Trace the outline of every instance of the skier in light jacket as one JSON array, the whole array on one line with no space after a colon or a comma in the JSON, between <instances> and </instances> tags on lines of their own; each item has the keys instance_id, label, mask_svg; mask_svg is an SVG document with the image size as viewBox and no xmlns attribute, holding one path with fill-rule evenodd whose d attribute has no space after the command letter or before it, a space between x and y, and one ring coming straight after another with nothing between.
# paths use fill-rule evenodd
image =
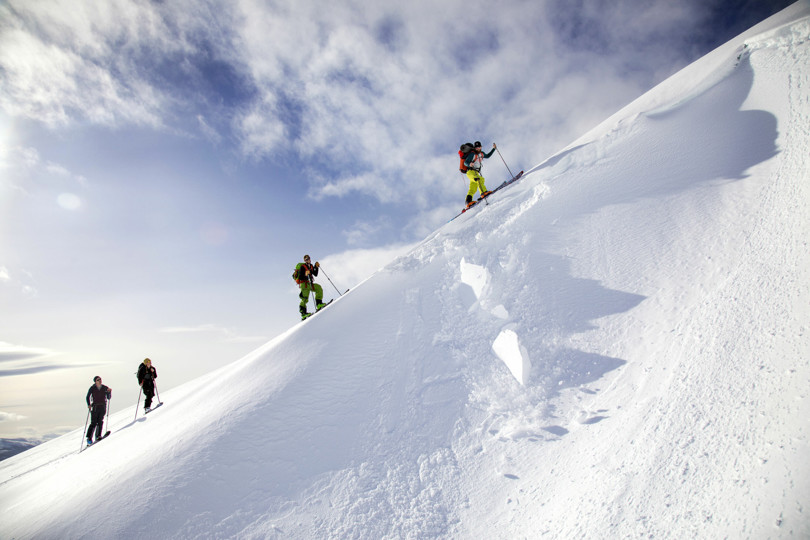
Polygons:
<instances>
[{"instance_id":1,"label":"skier in light jacket","mask_svg":"<svg viewBox=\"0 0 810 540\"><path fill-rule=\"evenodd\" d=\"M489 159L497 147L493 142L493 149L488 153L482 153L482 145L480 141L475 141L473 150L466 155L464 162L467 169L466 175L470 180L470 185L468 193L466 197L466 206L469 207L473 204L473 197L476 192L480 190L482 198L489 194L485 185L485 180L481 173L483 163L483 159Z\"/></svg>"}]
</instances>

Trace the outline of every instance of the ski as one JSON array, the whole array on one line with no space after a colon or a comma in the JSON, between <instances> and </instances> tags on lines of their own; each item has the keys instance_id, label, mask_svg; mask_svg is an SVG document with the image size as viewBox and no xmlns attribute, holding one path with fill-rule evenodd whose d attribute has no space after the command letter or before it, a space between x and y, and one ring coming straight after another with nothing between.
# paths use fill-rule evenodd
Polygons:
<instances>
[{"instance_id":1,"label":"ski","mask_svg":"<svg viewBox=\"0 0 810 540\"><path fill-rule=\"evenodd\" d=\"M313 315L321 311L335 300L333 299L328 302L324 304L313 313L307 313L306 315L302 316L302 321L307 319ZM348 288L347 291L348 293Z\"/></svg>"},{"instance_id":2,"label":"ski","mask_svg":"<svg viewBox=\"0 0 810 540\"><path fill-rule=\"evenodd\" d=\"M83 451L92 446L94 446L106 438L112 433L108 430L107 432L103 434L103 436L99 438L91 444L87 445L85 445L79 452Z\"/></svg>"},{"instance_id":3,"label":"ski","mask_svg":"<svg viewBox=\"0 0 810 540\"><path fill-rule=\"evenodd\" d=\"M144 412L144 414L148 414L158 408L163 405L163 402L159 402L157 405Z\"/></svg>"},{"instance_id":4,"label":"ski","mask_svg":"<svg viewBox=\"0 0 810 540\"><path fill-rule=\"evenodd\" d=\"M517 181L523 176L524 172L522 169L519 173L509 180L505 181L495 189L490 191L486 196L480 197L471 204L463 209L462 209L460 213L453 217L450 221L452 221L477 205L484 199L490 196L498 191L503 188Z\"/></svg>"}]
</instances>

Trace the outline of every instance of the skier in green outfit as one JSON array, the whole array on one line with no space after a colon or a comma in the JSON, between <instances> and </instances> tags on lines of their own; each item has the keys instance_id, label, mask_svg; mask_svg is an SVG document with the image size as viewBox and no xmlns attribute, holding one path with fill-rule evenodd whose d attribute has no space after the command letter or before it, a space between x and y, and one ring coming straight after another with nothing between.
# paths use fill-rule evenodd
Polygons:
<instances>
[{"instance_id":1,"label":"skier in green outfit","mask_svg":"<svg viewBox=\"0 0 810 540\"><path fill-rule=\"evenodd\" d=\"M299 310L301 314L302 320L307 318L311 314L307 312L307 305L309 298L310 291L315 291L316 310L319 310L326 305L323 301L323 290L321 286L313 281L318 274L320 265L317 261L313 266L309 255L305 255L302 263L298 263L292 276L300 287L299 297L301 300L299 306Z\"/></svg>"}]
</instances>

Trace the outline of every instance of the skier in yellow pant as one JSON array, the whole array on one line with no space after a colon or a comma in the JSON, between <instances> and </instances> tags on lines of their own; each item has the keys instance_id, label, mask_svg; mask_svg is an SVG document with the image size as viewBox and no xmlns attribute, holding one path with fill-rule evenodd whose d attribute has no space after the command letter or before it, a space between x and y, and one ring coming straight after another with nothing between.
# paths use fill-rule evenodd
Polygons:
<instances>
[{"instance_id":1,"label":"skier in yellow pant","mask_svg":"<svg viewBox=\"0 0 810 540\"><path fill-rule=\"evenodd\" d=\"M493 149L488 153L482 153L482 145L480 141L476 141L472 150L464 157L464 163L467 168L466 174L470 181L470 187L466 199L466 203L467 207L472 206L475 193L480 190L482 198L491 193L486 189L484 177L480 173L483 163L483 159L488 159L494 152L497 146L493 142Z\"/></svg>"}]
</instances>

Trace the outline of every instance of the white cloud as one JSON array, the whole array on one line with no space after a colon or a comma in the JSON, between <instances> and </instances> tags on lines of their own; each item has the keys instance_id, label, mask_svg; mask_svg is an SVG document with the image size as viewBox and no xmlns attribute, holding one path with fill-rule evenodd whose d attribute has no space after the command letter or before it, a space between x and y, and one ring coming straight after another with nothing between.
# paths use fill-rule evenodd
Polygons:
<instances>
[{"instance_id":1,"label":"white cloud","mask_svg":"<svg viewBox=\"0 0 810 540\"><path fill-rule=\"evenodd\" d=\"M24 270L17 270L13 272L4 266L0 266L0 284L7 286L12 290L16 290L26 297L32 298L37 296L38 292L36 288L31 284L34 280L32 275ZM0 355L2 355L6 348L11 346L0 341Z\"/></svg>"},{"instance_id":2,"label":"white cloud","mask_svg":"<svg viewBox=\"0 0 810 540\"><path fill-rule=\"evenodd\" d=\"M449 202L455 150L466 139L494 140L527 168L564 146L694 56L690 39L712 10L712 3L689 0L679 3L633 0L581 2L554 1L498 3L462 0L367 3L359 0L270 3L258 0L151 3L126 0L58 2L13 0L0 12L0 106L13 115L31 117L53 127L83 120L110 127L131 124L181 131L196 130L214 144L234 141L240 154L256 160L293 153L318 172L307 176L313 198L366 194L384 202L399 202L405 190L410 200Z\"/></svg>"},{"instance_id":3,"label":"white cloud","mask_svg":"<svg viewBox=\"0 0 810 540\"><path fill-rule=\"evenodd\" d=\"M0 422L11 422L20 421L25 419L28 417L12 413L5 412L0 410Z\"/></svg>"},{"instance_id":4,"label":"white cloud","mask_svg":"<svg viewBox=\"0 0 810 540\"><path fill-rule=\"evenodd\" d=\"M213 324L203 324L194 326L185 326L165 327L158 330L162 333L171 334L178 334L201 333L219 335L223 341L231 343L250 343L267 341L268 337L264 336L244 336L230 329Z\"/></svg>"},{"instance_id":5,"label":"white cloud","mask_svg":"<svg viewBox=\"0 0 810 540\"><path fill-rule=\"evenodd\" d=\"M323 285L326 292L327 286L331 291L343 293L347 289L355 286L398 257L411 251L417 244L395 244L373 249L357 249L331 255L319 261L321 265L321 272L318 279Z\"/></svg>"},{"instance_id":6,"label":"white cloud","mask_svg":"<svg viewBox=\"0 0 810 540\"><path fill-rule=\"evenodd\" d=\"M61 193L57 198L57 202L59 206L66 210L74 211L79 209L82 205L82 201L80 197L72 193Z\"/></svg>"},{"instance_id":7,"label":"white cloud","mask_svg":"<svg viewBox=\"0 0 810 540\"><path fill-rule=\"evenodd\" d=\"M0 361L14 361L33 358L42 358L52 356L57 353L45 348L31 347L11 344L11 343L0 341Z\"/></svg>"}]
</instances>

